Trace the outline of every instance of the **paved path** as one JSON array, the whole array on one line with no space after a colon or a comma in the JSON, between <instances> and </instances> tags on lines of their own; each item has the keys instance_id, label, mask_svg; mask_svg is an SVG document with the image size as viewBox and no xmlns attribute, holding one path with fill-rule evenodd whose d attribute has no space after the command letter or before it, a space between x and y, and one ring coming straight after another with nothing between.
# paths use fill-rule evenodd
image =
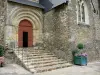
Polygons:
<instances>
[{"instance_id":1,"label":"paved path","mask_svg":"<svg viewBox=\"0 0 100 75\"><path fill-rule=\"evenodd\" d=\"M86 66L78 66L74 65L74 66L62 69L55 70L47 72L40 73L34 74L32 74L23 68L16 64L9 64L4 67L0 68L0 75L100 75L100 62L94 62L90 63Z\"/></svg>"},{"instance_id":2,"label":"paved path","mask_svg":"<svg viewBox=\"0 0 100 75\"><path fill-rule=\"evenodd\" d=\"M0 75L34 75L32 74L23 68L16 64L7 64L9 65L5 65L5 67L0 67Z\"/></svg>"},{"instance_id":3,"label":"paved path","mask_svg":"<svg viewBox=\"0 0 100 75\"><path fill-rule=\"evenodd\" d=\"M86 66L78 66L74 65L74 66L62 69L55 70L50 72L46 72L39 74L39 73L35 75L100 75L100 62L91 62L93 63L90 63Z\"/></svg>"}]
</instances>

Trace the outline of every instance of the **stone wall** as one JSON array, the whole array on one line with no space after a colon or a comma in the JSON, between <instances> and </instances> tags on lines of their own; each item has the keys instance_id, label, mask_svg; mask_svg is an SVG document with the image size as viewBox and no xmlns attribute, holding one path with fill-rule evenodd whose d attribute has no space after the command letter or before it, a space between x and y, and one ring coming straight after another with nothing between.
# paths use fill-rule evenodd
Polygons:
<instances>
[{"instance_id":1,"label":"stone wall","mask_svg":"<svg viewBox=\"0 0 100 75\"><path fill-rule=\"evenodd\" d=\"M68 17L67 14L68 16L67 7L66 5L62 5L45 14L44 19L44 37L45 49L50 50L56 54L58 54L56 55L60 58L62 58L66 59L70 57L69 54L70 54L69 51L69 44L68 40L69 36L69 31L68 20L67 22Z\"/></svg>"},{"instance_id":2,"label":"stone wall","mask_svg":"<svg viewBox=\"0 0 100 75\"><path fill-rule=\"evenodd\" d=\"M100 14L100 9L98 4L99 2L98 1L100 0L92 0L93 3L93 5L91 5L93 13L94 24L95 28L95 36L94 34L95 38L96 50L96 51L99 56L98 57L100 60L100 16L99 12ZM94 11L93 6L94 4L95 12Z\"/></svg>"},{"instance_id":3,"label":"stone wall","mask_svg":"<svg viewBox=\"0 0 100 75\"><path fill-rule=\"evenodd\" d=\"M3 44L4 46L4 35L6 22L6 13L7 1L5 0L0 0L0 40L1 38L0 44Z\"/></svg>"},{"instance_id":4,"label":"stone wall","mask_svg":"<svg viewBox=\"0 0 100 75\"><path fill-rule=\"evenodd\" d=\"M96 49L95 36L95 28L93 14L92 8L90 0L86 0L88 1L86 2L88 6L89 18L89 25L81 24L77 24L77 13L76 4L76 0L69 0L68 6L67 4L64 4L52 10L45 14L44 15L44 37L45 49L49 50L53 52L60 58L66 59L66 60L70 62L71 60L72 62L72 50L74 50L75 49L77 44L79 43L83 43L85 45L85 49L84 49L88 54L88 61L92 61L96 59L97 57L98 59L98 55L96 50L94 49Z\"/></svg>"}]
</instances>

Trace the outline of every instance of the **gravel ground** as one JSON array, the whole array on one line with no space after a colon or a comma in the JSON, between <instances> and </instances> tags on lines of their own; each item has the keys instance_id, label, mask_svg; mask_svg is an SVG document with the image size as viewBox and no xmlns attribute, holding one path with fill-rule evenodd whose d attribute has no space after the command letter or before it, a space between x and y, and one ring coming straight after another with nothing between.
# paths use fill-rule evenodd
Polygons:
<instances>
[{"instance_id":1,"label":"gravel ground","mask_svg":"<svg viewBox=\"0 0 100 75\"><path fill-rule=\"evenodd\" d=\"M22 67L16 64L9 64L5 65L5 66L0 68L0 75L35 75L33 74L32 74L28 71L26 70Z\"/></svg>"}]
</instances>

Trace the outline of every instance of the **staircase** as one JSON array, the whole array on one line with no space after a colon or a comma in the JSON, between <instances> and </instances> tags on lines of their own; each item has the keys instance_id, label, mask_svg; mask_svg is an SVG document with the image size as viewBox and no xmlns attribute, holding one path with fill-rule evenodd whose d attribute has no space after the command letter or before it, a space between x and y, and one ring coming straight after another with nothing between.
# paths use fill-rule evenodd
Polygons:
<instances>
[{"instance_id":1,"label":"staircase","mask_svg":"<svg viewBox=\"0 0 100 75\"><path fill-rule=\"evenodd\" d=\"M67 63L68 62L62 59L59 59L53 54L49 51L45 50L40 50L32 48L20 48L16 50L15 49L15 53L17 57L20 61L21 62L22 62L24 66L28 68L30 71L34 73L34 72L38 73L42 72L49 71L53 70L67 67L71 66L71 64Z\"/></svg>"}]
</instances>

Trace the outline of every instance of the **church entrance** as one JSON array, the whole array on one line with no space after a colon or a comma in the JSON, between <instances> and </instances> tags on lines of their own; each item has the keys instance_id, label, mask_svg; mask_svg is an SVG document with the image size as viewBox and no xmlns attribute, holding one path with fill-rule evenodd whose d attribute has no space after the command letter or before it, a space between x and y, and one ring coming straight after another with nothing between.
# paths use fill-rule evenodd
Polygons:
<instances>
[{"instance_id":1,"label":"church entrance","mask_svg":"<svg viewBox=\"0 0 100 75\"><path fill-rule=\"evenodd\" d=\"M26 20L22 20L19 24L18 35L18 46L21 47L31 47L33 44L33 33L32 26L31 22L25 19Z\"/></svg>"},{"instance_id":2,"label":"church entrance","mask_svg":"<svg viewBox=\"0 0 100 75\"><path fill-rule=\"evenodd\" d=\"M28 47L28 32L23 32L23 47Z\"/></svg>"}]
</instances>

